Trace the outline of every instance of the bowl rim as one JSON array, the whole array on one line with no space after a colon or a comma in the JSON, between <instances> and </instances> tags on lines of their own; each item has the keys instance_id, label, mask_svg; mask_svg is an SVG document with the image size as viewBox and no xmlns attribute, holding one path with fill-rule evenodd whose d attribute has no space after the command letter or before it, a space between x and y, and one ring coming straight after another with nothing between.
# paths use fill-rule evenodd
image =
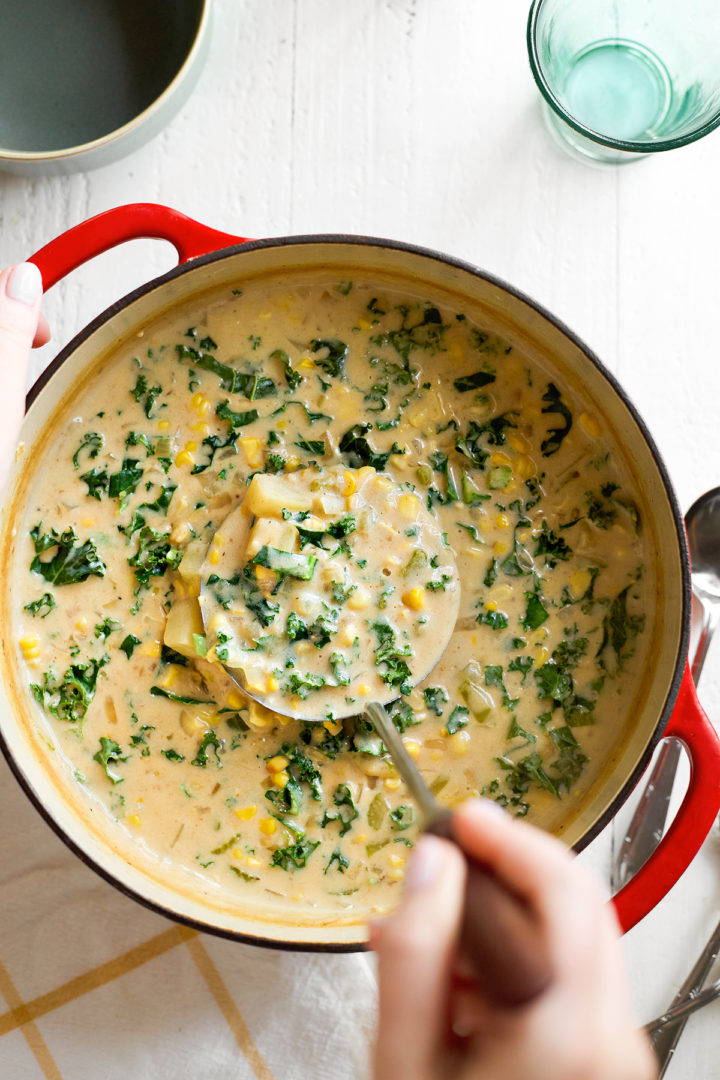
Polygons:
<instances>
[{"instance_id":1,"label":"bowl rim","mask_svg":"<svg viewBox=\"0 0 720 1080\"><path fill-rule=\"evenodd\" d=\"M71 159L81 157L115 144L130 134L133 130L142 126L163 110L169 101L189 75L202 49L209 30L212 0L201 0L201 8L200 17L193 40L181 65L166 88L144 109L121 126L93 140L57 150L23 151L0 146L0 167L3 163L24 164L58 163Z\"/></svg>"},{"instance_id":2,"label":"bowl rim","mask_svg":"<svg viewBox=\"0 0 720 1080\"><path fill-rule=\"evenodd\" d=\"M395 240L370 236L338 233L281 236L247 241L221 248L193 258L140 285L110 305L97 315L68 342L33 384L26 397L26 409L31 406L55 373L94 332L134 302L178 277L216 262L255 250L316 245L360 246L395 250L448 265L492 285L528 306L562 334L595 366L624 404L645 439L663 485L673 521L678 548L681 578L680 634L674 668L663 704L644 750L634 768L610 800L606 808L573 845L573 850L580 852L603 831L626 800L646 769L667 725L680 690L689 648L691 605L690 563L683 518L666 466L646 424L624 389L595 353L561 320L524 292L472 263L432 248ZM369 947L361 938L339 942L273 938L229 929L182 914L142 894L96 863L92 856L71 839L44 806L16 759L0 725L0 748L18 782L35 807L60 839L88 866L121 892L156 913L197 930L235 941L276 949L338 953L364 951Z\"/></svg>"}]
</instances>

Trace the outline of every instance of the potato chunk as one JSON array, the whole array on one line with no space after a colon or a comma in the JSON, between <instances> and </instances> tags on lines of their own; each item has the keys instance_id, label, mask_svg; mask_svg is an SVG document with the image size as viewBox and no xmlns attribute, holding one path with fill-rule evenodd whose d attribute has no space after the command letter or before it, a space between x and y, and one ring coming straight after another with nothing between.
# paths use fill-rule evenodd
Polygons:
<instances>
[{"instance_id":1,"label":"potato chunk","mask_svg":"<svg viewBox=\"0 0 720 1080\"><path fill-rule=\"evenodd\" d=\"M193 635L203 635L204 631L201 613L198 602L195 598L179 599L173 605L169 613L165 627L164 640L165 645L182 655L195 660L198 656Z\"/></svg>"},{"instance_id":2,"label":"potato chunk","mask_svg":"<svg viewBox=\"0 0 720 1080\"><path fill-rule=\"evenodd\" d=\"M283 509L294 511L302 511L311 509L311 498L309 494L277 475L257 473L253 477L245 495L244 506L254 515L260 517L280 517Z\"/></svg>"}]
</instances>

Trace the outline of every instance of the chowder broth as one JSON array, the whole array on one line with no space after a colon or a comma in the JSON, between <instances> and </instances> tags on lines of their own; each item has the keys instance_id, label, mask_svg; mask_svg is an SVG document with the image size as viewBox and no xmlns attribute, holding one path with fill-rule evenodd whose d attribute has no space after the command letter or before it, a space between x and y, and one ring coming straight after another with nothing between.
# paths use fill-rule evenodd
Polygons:
<instances>
[{"instance_id":1,"label":"chowder broth","mask_svg":"<svg viewBox=\"0 0 720 1080\"><path fill-rule=\"evenodd\" d=\"M428 557L412 580L413 602L353 609L347 586L364 557L357 545L358 490L379 482L418 502L458 569L461 605L446 654L424 682L390 707L395 723L439 801L449 806L480 792L557 833L581 808L620 741L647 650L654 592L638 503L629 474L588 402L464 311L393 281L339 280L328 272L274 284L258 280L159 321L117 352L56 419L44 467L32 476L22 517L17 522L17 567L13 587L19 662L26 672L28 706L60 752L69 785L105 816L116 847L220 905L277 910L300 921L357 919L391 904L418 826L412 802L371 726L358 715L311 725L287 720L244 697L218 664L218 627L204 627L198 602L203 566L212 565L214 538L241 508L253 486L282 492L278 502L256 504L249 527L265 516L277 526L266 549L325 559L330 525L355 518L354 543L332 555L342 576L329 576L323 636L345 663L356 638L387 645L378 670L397 673L431 622L434 598L452 585L441 565L441 551L420 546L412 517L397 537ZM289 658L319 655L312 632L319 610L297 611L288 630L287 576L253 561L263 545L226 566L216 543L220 607L231 614L243 600L244 646L261 657L269 626L287 641ZM286 496L297 477L336 498L317 529ZM350 611L353 630L341 639L340 622ZM289 541L280 531L289 522L296 530Z\"/></svg>"}]
</instances>

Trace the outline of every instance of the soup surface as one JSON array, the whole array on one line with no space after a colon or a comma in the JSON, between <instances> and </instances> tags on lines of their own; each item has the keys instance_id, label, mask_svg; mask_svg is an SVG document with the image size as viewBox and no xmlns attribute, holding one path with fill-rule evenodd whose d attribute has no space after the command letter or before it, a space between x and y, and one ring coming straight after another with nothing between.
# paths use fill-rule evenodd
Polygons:
<instances>
[{"instance_id":1,"label":"soup surface","mask_svg":"<svg viewBox=\"0 0 720 1080\"><path fill-rule=\"evenodd\" d=\"M582 807L620 742L646 652L654 597L637 495L621 456L583 397L447 300L378 279L339 280L329 272L289 274L283 283L257 280L161 319L101 361L93 379L56 415L44 460L30 473L23 514L17 521L13 602L29 712L58 752L56 769L105 826L127 859L169 877L220 907L263 911L304 922L357 921L392 904L418 825L416 811L377 734L361 714L362 700L386 690L393 719L438 800L450 807L478 792L558 833ZM259 692L318 707L319 724L289 720L245 696L221 665L240 666ZM411 687L429 644L450 638L443 657L419 686Z\"/></svg>"}]
</instances>

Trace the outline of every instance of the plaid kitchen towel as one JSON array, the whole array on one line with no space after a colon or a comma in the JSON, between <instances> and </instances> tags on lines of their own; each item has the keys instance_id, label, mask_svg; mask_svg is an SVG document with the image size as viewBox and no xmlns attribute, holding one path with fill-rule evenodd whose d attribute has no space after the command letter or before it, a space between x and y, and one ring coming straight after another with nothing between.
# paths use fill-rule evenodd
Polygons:
<instances>
[{"instance_id":1,"label":"plaid kitchen towel","mask_svg":"<svg viewBox=\"0 0 720 1080\"><path fill-rule=\"evenodd\" d=\"M365 1076L376 1010L376 986L370 962L362 955L326 955L266 950L204 935L152 913L109 886L66 848L34 809L0 757L0 1078L7 1080L161 1080L186 1076L198 1080L349 1080Z\"/></svg>"}]
</instances>

